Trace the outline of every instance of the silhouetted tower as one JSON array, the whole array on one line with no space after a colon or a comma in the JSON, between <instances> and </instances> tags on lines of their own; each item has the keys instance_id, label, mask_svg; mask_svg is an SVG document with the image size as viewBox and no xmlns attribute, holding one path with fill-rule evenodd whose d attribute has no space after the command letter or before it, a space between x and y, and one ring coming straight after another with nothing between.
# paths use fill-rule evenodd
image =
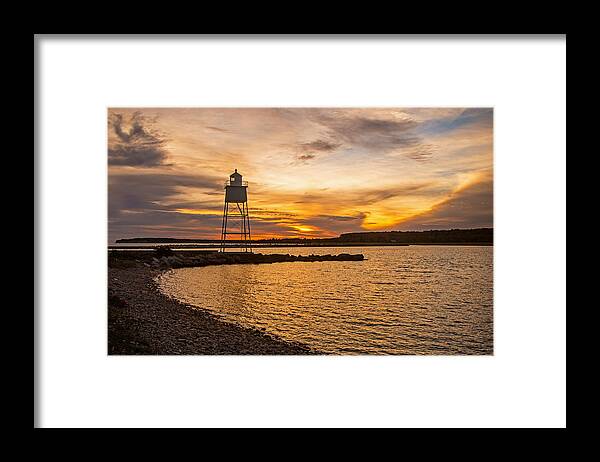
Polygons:
<instances>
[{"instance_id":1,"label":"silhouetted tower","mask_svg":"<svg viewBox=\"0 0 600 462\"><path fill-rule=\"evenodd\" d=\"M225 200L222 225L221 242L221 250L223 253L228 245L228 236L232 234L238 238L229 240L230 245L237 241L243 252L252 252L251 243L250 223L248 211L248 206L247 189L248 185L247 181L242 181L242 175L235 169L234 173L230 175L229 179L225 184Z\"/></svg>"}]
</instances>

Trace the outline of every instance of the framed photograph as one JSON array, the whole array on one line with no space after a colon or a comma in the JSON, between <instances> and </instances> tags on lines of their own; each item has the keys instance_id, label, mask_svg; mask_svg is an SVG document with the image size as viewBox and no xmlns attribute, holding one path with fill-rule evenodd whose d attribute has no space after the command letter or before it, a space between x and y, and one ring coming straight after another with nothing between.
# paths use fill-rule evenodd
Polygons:
<instances>
[{"instance_id":1,"label":"framed photograph","mask_svg":"<svg viewBox=\"0 0 600 462\"><path fill-rule=\"evenodd\" d=\"M34 424L36 428L65 427L342 427L411 428L566 427L566 36L166 36L34 36L35 203Z\"/></svg>"},{"instance_id":2,"label":"framed photograph","mask_svg":"<svg viewBox=\"0 0 600 462\"><path fill-rule=\"evenodd\" d=\"M493 108L109 108L108 113L108 354L181 354L492 355L493 347Z\"/></svg>"}]
</instances>

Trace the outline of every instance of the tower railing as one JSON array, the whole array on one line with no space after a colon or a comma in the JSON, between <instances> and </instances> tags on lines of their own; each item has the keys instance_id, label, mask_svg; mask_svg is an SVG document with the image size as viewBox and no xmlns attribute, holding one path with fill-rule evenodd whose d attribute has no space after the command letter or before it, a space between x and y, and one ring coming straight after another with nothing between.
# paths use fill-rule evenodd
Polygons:
<instances>
[{"instance_id":1,"label":"tower railing","mask_svg":"<svg viewBox=\"0 0 600 462\"><path fill-rule=\"evenodd\" d=\"M224 183L224 187L231 186L248 186L248 181L242 181L240 185L236 182L232 182L229 180L228 180Z\"/></svg>"}]
</instances>

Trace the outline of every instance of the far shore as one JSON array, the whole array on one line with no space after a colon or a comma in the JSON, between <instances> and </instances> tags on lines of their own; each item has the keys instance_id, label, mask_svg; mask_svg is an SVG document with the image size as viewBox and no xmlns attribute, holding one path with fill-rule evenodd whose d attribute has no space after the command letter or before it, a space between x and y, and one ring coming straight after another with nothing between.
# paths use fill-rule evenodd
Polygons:
<instances>
[{"instance_id":1,"label":"far shore","mask_svg":"<svg viewBox=\"0 0 600 462\"><path fill-rule=\"evenodd\" d=\"M377 247L381 246L392 247L425 246L493 246L493 242L446 242L444 243L413 243L409 244L401 243L344 243L322 244L299 244L295 243L287 244L263 244L253 243L252 247L256 249L282 248L293 247L320 248L328 248ZM141 245L132 243L111 244L107 245L109 249L119 249L142 250L158 246L171 246L177 249L212 249L217 250L221 246L214 244L173 243L155 242L144 242L145 245ZM233 249L238 248L234 245L226 247Z\"/></svg>"},{"instance_id":2,"label":"far shore","mask_svg":"<svg viewBox=\"0 0 600 462\"><path fill-rule=\"evenodd\" d=\"M375 231L343 233L336 237L321 238L317 237L295 237L252 239L252 245L257 248L302 247L351 247L384 246L431 245L493 245L493 228L480 228L460 229L454 229L418 231ZM209 239L147 236L143 237L124 238L118 239L113 244L139 245L144 244L158 244L189 245L195 248L211 248L221 246L221 240ZM239 240L227 241L227 247L241 244Z\"/></svg>"}]
</instances>

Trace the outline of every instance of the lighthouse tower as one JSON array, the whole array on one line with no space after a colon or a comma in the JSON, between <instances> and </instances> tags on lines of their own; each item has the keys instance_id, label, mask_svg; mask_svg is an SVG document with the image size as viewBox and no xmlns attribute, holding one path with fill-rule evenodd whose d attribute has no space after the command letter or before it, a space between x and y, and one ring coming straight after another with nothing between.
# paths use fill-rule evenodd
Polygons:
<instances>
[{"instance_id":1,"label":"lighthouse tower","mask_svg":"<svg viewBox=\"0 0 600 462\"><path fill-rule=\"evenodd\" d=\"M242 175L235 169L234 173L230 175L229 179L225 184L225 200L222 224L221 241L221 251L224 252L228 246L230 247L235 243L244 252L252 252L251 244L250 221L249 222L247 191L248 184L247 181L242 181ZM229 235L234 236L232 239L228 239Z\"/></svg>"}]
</instances>

